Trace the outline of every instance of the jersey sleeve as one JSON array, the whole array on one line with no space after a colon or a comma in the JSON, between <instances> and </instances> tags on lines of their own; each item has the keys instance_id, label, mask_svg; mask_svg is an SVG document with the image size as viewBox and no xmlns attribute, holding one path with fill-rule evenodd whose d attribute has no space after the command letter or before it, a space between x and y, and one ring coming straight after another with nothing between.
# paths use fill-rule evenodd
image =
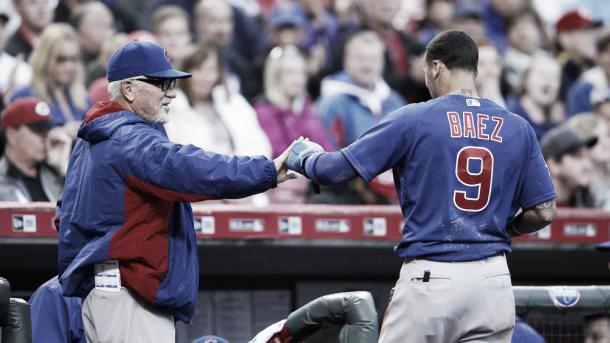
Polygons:
<instances>
[{"instance_id":1,"label":"jersey sleeve","mask_svg":"<svg viewBox=\"0 0 610 343\"><path fill-rule=\"evenodd\" d=\"M416 116L408 112L408 107L396 111L389 115L378 124L367 131L357 140L341 151L361 177L368 183L378 175L391 168L399 162L406 154L410 146L410 142L412 138L416 123Z\"/></svg>"},{"instance_id":2,"label":"jersey sleeve","mask_svg":"<svg viewBox=\"0 0 610 343\"><path fill-rule=\"evenodd\" d=\"M521 193L519 197L519 203L522 208L527 209L547 201L554 199L556 195L549 172L548 168L542 155L541 150L532 127L528 125L530 151L525 178Z\"/></svg>"}]
</instances>

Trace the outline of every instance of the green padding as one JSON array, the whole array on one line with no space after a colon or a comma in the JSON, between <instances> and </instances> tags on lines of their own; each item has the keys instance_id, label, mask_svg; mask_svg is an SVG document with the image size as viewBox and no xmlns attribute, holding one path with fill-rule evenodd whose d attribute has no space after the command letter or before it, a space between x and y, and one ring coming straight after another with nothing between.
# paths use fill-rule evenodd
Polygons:
<instances>
[{"instance_id":1,"label":"green padding","mask_svg":"<svg viewBox=\"0 0 610 343\"><path fill-rule=\"evenodd\" d=\"M301 307L289 315L285 324L297 342L321 328L335 325L342 327L339 338L341 343L376 343L378 339L378 327L377 316L372 295L368 292L346 292L323 296Z\"/></svg>"},{"instance_id":2,"label":"green padding","mask_svg":"<svg viewBox=\"0 0 610 343\"><path fill-rule=\"evenodd\" d=\"M2 343L32 343L32 334L30 310L30 305L25 300L17 298L11 298L10 300L9 321L7 325L2 328Z\"/></svg>"},{"instance_id":3,"label":"green padding","mask_svg":"<svg viewBox=\"0 0 610 343\"><path fill-rule=\"evenodd\" d=\"M8 323L9 317L10 295L10 283L4 278L0 277L0 327L4 327Z\"/></svg>"}]
</instances>

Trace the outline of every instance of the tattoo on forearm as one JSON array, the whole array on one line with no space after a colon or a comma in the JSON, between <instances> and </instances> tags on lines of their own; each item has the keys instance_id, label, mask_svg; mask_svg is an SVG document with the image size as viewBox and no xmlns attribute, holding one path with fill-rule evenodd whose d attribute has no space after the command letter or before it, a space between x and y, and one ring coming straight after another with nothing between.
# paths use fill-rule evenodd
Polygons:
<instances>
[{"instance_id":1,"label":"tattoo on forearm","mask_svg":"<svg viewBox=\"0 0 610 343\"><path fill-rule=\"evenodd\" d=\"M554 201L550 201L537 205L535 208L537 213L540 218L544 218L544 220L553 220L556 214L555 202Z\"/></svg>"}]
</instances>

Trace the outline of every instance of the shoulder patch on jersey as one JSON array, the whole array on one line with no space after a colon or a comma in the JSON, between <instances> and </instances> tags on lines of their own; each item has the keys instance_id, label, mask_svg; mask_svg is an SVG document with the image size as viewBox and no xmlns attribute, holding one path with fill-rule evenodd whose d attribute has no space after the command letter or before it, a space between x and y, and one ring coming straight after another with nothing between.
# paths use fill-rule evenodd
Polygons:
<instances>
[{"instance_id":1,"label":"shoulder patch on jersey","mask_svg":"<svg viewBox=\"0 0 610 343\"><path fill-rule=\"evenodd\" d=\"M577 288L563 287L552 287L548 289L548 294L552 301L555 307L559 309L567 308L575 306L578 302L580 298L580 293Z\"/></svg>"},{"instance_id":2,"label":"shoulder patch on jersey","mask_svg":"<svg viewBox=\"0 0 610 343\"><path fill-rule=\"evenodd\" d=\"M478 99L468 98L466 100L466 105L472 107L480 107L480 101Z\"/></svg>"}]
</instances>

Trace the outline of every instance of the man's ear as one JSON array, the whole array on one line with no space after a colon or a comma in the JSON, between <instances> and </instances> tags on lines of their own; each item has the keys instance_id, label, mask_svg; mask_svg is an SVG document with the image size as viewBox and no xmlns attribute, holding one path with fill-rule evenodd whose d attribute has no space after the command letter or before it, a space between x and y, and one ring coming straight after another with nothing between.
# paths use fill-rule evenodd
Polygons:
<instances>
[{"instance_id":1,"label":"man's ear","mask_svg":"<svg viewBox=\"0 0 610 343\"><path fill-rule=\"evenodd\" d=\"M440 75L441 72L444 67L444 65L441 61L437 60L433 60L431 64L431 68L432 74L433 79L437 79Z\"/></svg>"},{"instance_id":2,"label":"man's ear","mask_svg":"<svg viewBox=\"0 0 610 343\"><path fill-rule=\"evenodd\" d=\"M121 92L123 96L129 103L133 102L135 98L135 94L132 81L128 80L129 81L123 81L121 84Z\"/></svg>"}]
</instances>

